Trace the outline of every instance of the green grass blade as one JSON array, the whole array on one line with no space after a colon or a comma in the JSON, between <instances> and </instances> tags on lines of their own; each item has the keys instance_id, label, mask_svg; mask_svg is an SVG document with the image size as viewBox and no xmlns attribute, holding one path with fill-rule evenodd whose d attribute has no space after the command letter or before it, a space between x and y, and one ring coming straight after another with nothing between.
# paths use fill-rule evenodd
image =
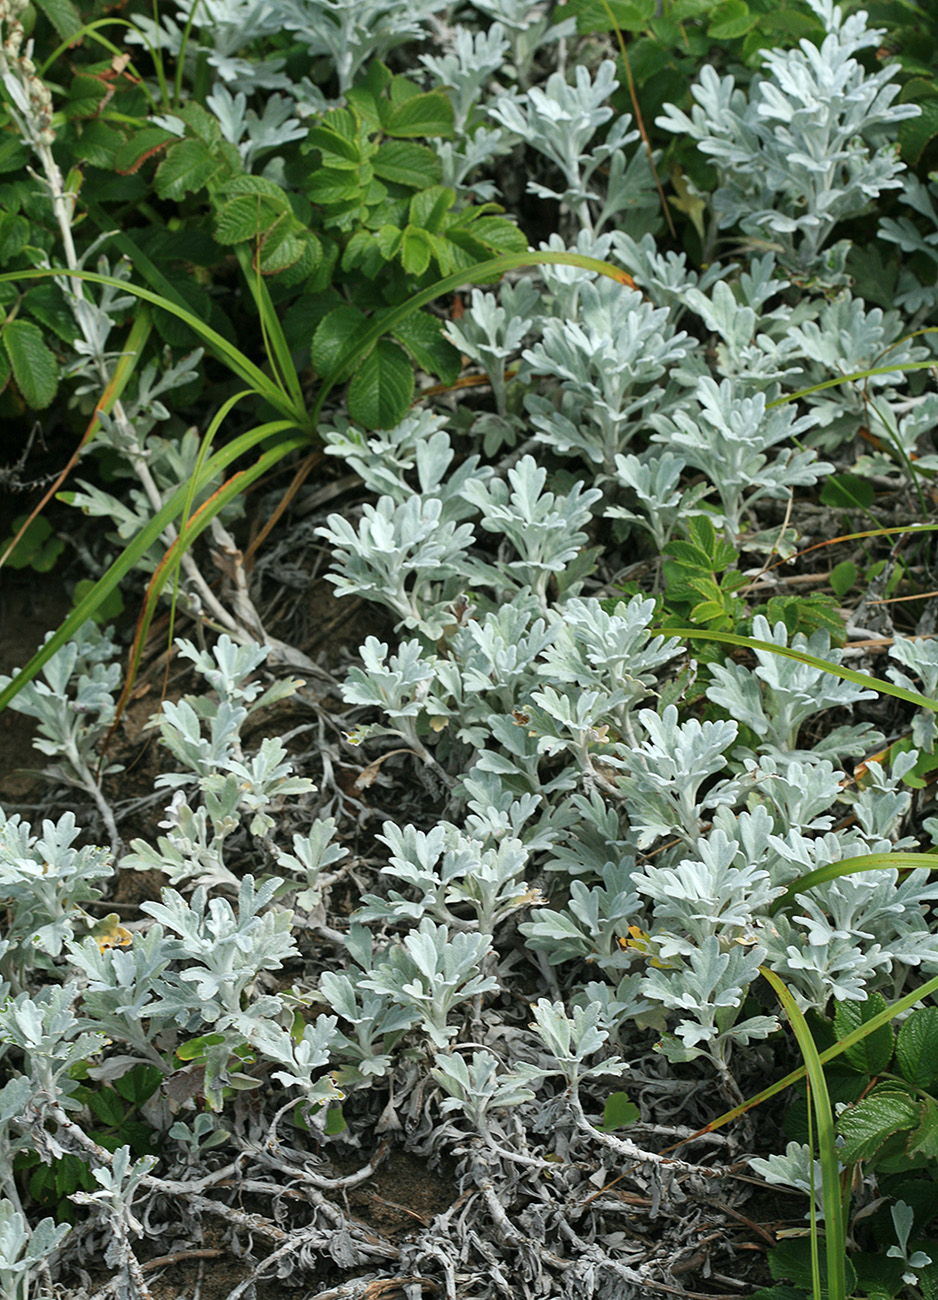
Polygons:
<instances>
[{"instance_id":1,"label":"green grass blade","mask_svg":"<svg viewBox=\"0 0 938 1300\"><path fill-rule=\"evenodd\" d=\"M286 447L289 451L305 448L305 442L301 437L263 452L250 469L237 472L202 505L188 521L152 576L138 621L127 673L111 730L113 732L127 702L137 674L147 635L160 594L174 572L178 572L178 566L182 555L232 499L242 492L284 456ZM265 437L284 430L287 422L274 422L257 428L251 433Z\"/></svg>"},{"instance_id":2,"label":"green grass blade","mask_svg":"<svg viewBox=\"0 0 938 1300\"><path fill-rule=\"evenodd\" d=\"M805 1063L805 1071L810 1084L812 1104L817 1126L818 1145L822 1178L822 1199L825 1217L825 1247L827 1263L828 1300L846 1300L846 1244L844 1226L844 1208L841 1197L839 1164L835 1140L834 1119L822 1063L808 1025L794 998L780 978L764 965L760 971L776 993L790 1021ZM816 1254L813 1259L815 1294L820 1298L820 1279Z\"/></svg>"},{"instance_id":3,"label":"green grass blade","mask_svg":"<svg viewBox=\"0 0 938 1300\"><path fill-rule=\"evenodd\" d=\"M291 418L301 428L307 425L304 412L298 411L282 390L239 349L188 310L165 297L139 286L95 273L62 268L21 270L0 274L0 283L64 276L71 276L87 282L116 288L164 310L180 319L211 347L233 372L269 403L274 409Z\"/></svg>"},{"instance_id":4,"label":"green grass blade","mask_svg":"<svg viewBox=\"0 0 938 1300\"><path fill-rule=\"evenodd\" d=\"M188 489L183 507L178 535L182 537L186 532L197 490L196 484L200 480L203 468L215 435L230 412L243 397L251 395L252 390L243 390L227 400L215 415L201 443L193 471L188 484ZM169 618L168 645L172 645L173 635L182 561L187 547L181 546L178 550L175 560L173 575L173 593Z\"/></svg>"},{"instance_id":5,"label":"green grass blade","mask_svg":"<svg viewBox=\"0 0 938 1300\"><path fill-rule=\"evenodd\" d=\"M924 853L899 853L865 854L828 864L798 877L789 884L785 892L770 906L770 915L775 915L777 911L791 903L797 894L838 877L865 871L886 869L907 870L922 868L929 870L938 869L938 854Z\"/></svg>"},{"instance_id":6,"label":"green grass blade","mask_svg":"<svg viewBox=\"0 0 938 1300\"><path fill-rule=\"evenodd\" d=\"M189 306L172 283L137 244L124 231L113 231L110 236L112 241L128 259L149 284L151 290L157 293L168 302L174 303L183 311L190 311ZM276 386L290 406L290 411L300 420L305 417L305 404L300 383L293 369L295 388L288 393L286 387L275 380ZM89 213L103 230L107 224L107 215L93 203L88 202ZM280 323L270 302L270 310L281 338L283 338ZM213 350L214 354L224 363L228 363L228 357ZM292 368L292 361L284 339L283 346Z\"/></svg>"},{"instance_id":7,"label":"green grass blade","mask_svg":"<svg viewBox=\"0 0 938 1300\"><path fill-rule=\"evenodd\" d=\"M68 616L50 639L28 662L11 682L0 691L0 711L5 708L27 682L33 679L60 647L65 644L134 567L146 550L157 541L168 524L174 522L182 511L189 489L188 483L179 488L161 509L127 545L117 559ZM215 473L271 435L294 427L291 421L280 421L249 430L218 451L204 467L204 472L197 487L209 482ZM295 435L265 452L259 463L269 468L294 451L306 449L309 443L305 435ZM241 490L257 477L256 465L252 471L245 471L251 478L240 478ZM219 508L227 502L230 496L223 499Z\"/></svg>"},{"instance_id":8,"label":"green grass blade","mask_svg":"<svg viewBox=\"0 0 938 1300\"><path fill-rule=\"evenodd\" d=\"M253 273L250 252L244 245L239 245L236 251L244 276L254 298L266 341L269 341L268 360L275 375L279 373L285 389L300 409L304 404L302 386L294 364L292 355L266 284L259 271Z\"/></svg>"},{"instance_id":9,"label":"green grass blade","mask_svg":"<svg viewBox=\"0 0 938 1300\"><path fill-rule=\"evenodd\" d=\"M181 103L182 95L182 85L184 74L187 47L190 39L196 12L201 0L193 0L183 33L177 63L174 87L174 106L178 107ZM154 10L157 10L157 0L154 0Z\"/></svg>"},{"instance_id":10,"label":"green grass blade","mask_svg":"<svg viewBox=\"0 0 938 1300\"><path fill-rule=\"evenodd\" d=\"M904 701L933 712L938 712L938 701L883 680L853 670L802 651L738 634L707 629L656 627L650 630L661 635L686 639L709 640L756 650L762 650L806 664L863 687Z\"/></svg>"},{"instance_id":11,"label":"green grass blade","mask_svg":"<svg viewBox=\"0 0 938 1300\"><path fill-rule=\"evenodd\" d=\"M146 45L149 53L158 67L156 53L143 32L134 23L122 18L103 18L85 24L71 37L60 43L39 68L37 74L40 80L44 80L53 63L74 44L87 36L116 56L124 57L127 52L100 34L99 29L113 25L119 25L136 31ZM149 90L141 73L131 61L126 66L128 70L137 80L141 91L154 111L159 107Z\"/></svg>"},{"instance_id":12,"label":"green grass blade","mask_svg":"<svg viewBox=\"0 0 938 1300\"><path fill-rule=\"evenodd\" d=\"M897 434L890 429L887 421L880 412L872 398L867 393L865 401L868 407L873 411L880 423L881 429L878 433L882 433L892 446L893 450L915 488L919 503L919 508L923 519L927 519L928 513L922 482L922 476L916 467L914 461L905 450Z\"/></svg>"},{"instance_id":13,"label":"green grass blade","mask_svg":"<svg viewBox=\"0 0 938 1300\"><path fill-rule=\"evenodd\" d=\"M875 376L928 369L935 367L935 358L918 362L910 362L900 365L878 367L833 378L766 403L767 410L833 387Z\"/></svg>"},{"instance_id":14,"label":"green grass blade","mask_svg":"<svg viewBox=\"0 0 938 1300\"><path fill-rule=\"evenodd\" d=\"M821 1300L821 1280L817 1225L816 1186L814 1152L815 1148L813 1098L810 1082L806 1086L808 1109L807 1117L808 1131L808 1146L810 1155L809 1172L810 1220L811 1235L810 1242L812 1273L812 1292L813 1300Z\"/></svg>"}]
</instances>

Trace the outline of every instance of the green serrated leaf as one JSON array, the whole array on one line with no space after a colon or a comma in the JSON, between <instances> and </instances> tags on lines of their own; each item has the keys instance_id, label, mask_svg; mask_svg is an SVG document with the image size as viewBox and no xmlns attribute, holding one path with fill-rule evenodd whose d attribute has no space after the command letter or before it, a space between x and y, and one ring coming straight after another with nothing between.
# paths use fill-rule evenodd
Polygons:
<instances>
[{"instance_id":1,"label":"green serrated leaf","mask_svg":"<svg viewBox=\"0 0 938 1300\"><path fill-rule=\"evenodd\" d=\"M16 133L0 141L0 174L13 171L21 172L29 156L28 150Z\"/></svg>"},{"instance_id":2,"label":"green serrated leaf","mask_svg":"<svg viewBox=\"0 0 938 1300\"><path fill-rule=\"evenodd\" d=\"M853 1069L871 1076L880 1074L887 1069L893 1056L894 1038L891 1025L883 1025L844 1052L844 1059ZM834 1019L835 1031L839 1040L858 1029L885 1010L887 1004L882 994L872 990L864 1002L844 1001L836 1003Z\"/></svg>"},{"instance_id":3,"label":"green serrated leaf","mask_svg":"<svg viewBox=\"0 0 938 1300\"><path fill-rule=\"evenodd\" d=\"M669 16L676 23L683 22L693 18L701 17L710 12L713 7L713 0L674 0L669 9Z\"/></svg>"},{"instance_id":4,"label":"green serrated leaf","mask_svg":"<svg viewBox=\"0 0 938 1300\"><path fill-rule=\"evenodd\" d=\"M789 1282L802 1289L802 1300L806 1300L803 1292L813 1293L813 1273L810 1238L806 1237L785 1239L768 1251L768 1264L773 1279ZM829 1294L827 1261L822 1250L818 1261L822 1299L826 1300ZM845 1266L847 1294L851 1294L856 1284L856 1273L848 1258Z\"/></svg>"},{"instance_id":5,"label":"green serrated leaf","mask_svg":"<svg viewBox=\"0 0 938 1300\"><path fill-rule=\"evenodd\" d=\"M126 1115L126 1106L121 1097L113 1089L105 1087L99 1091L92 1092L89 1098L89 1107L97 1121L109 1127L118 1128Z\"/></svg>"},{"instance_id":6,"label":"green serrated leaf","mask_svg":"<svg viewBox=\"0 0 938 1300\"><path fill-rule=\"evenodd\" d=\"M686 524L689 543L698 549L703 556L702 567L717 571L721 571L736 562L737 556L735 549L717 534L713 524L706 515L690 517Z\"/></svg>"},{"instance_id":7,"label":"green serrated leaf","mask_svg":"<svg viewBox=\"0 0 938 1300\"><path fill-rule=\"evenodd\" d=\"M600 0L570 0L569 4L555 11L556 20L576 16L578 34L583 35L611 31L616 27L625 32L641 31L647 28L656 11L654 0L608 0L608 7Z\"/></svg>"},{"instance_id":8,"label":"green serrated leaf","mask_svg":"<svg viewBox=\"0 0 938 1300\"><path fill-rule=\"evenodd\" d=\"M758 21L757 16L752 14L744 0L727 0L713 9L707 32L709 38L717 40L731 40L745 35Z\"/></svg>"},{"instance_id":9,"label":"green serrated leaf","mask_svg":"<svg viewBox=\"0 0 938 1300\"><path fill-rule=\"evenodd\" d=\"M383 128L388 135L400 138L422 137L452 139L454 132L454 117L452 103L444 90L417 93L401 102L382 104Z\"/></svg>"},{"instance_id":10,"label":"green serrated leaf","mask_svg":"<svg viewBox=\"0 0 938 1300\"><path fill-rule=\"evenodd\" d=\"M22 297L23 306L33 318L65 342L72 343L78 335L74 316L69 307L62 291L57 285L47 282L29 289Z\"/></svg>"},{"instance_id":11,"label":"green serrated leaf","mask_svg":"<svg viewBox=\"0 0 938 1300\"><path fill-rule=\"evenodd\" d=\"M134 174L149 159L160 153L169 145L180 138L173 133L161 128L146 128L132 135L117 151L114 157L113 167L116 172L122 175Z\"/></svg>"},{"instance_id":12,"label":"green serrated leaf","mask_svg":"<svg viewBox=\"0 0 938 1300\"><path fill-rule=\"evenodd\" d=\"M456 193L451 188L439 186L431 186L414 195L410 203L409 215L411 224L431 233L438 233L446 213L455 205Z\"/></svg>"},{"instance_id":13,"label":"green serrated leaf","mask_svg":"<svg viewBox=\"0 0 938 1300\"><path fill-rule=\"evenodd\" d=\"M474 220L468 233L474 243L487 256L500 253L526 252L528 243L527 236L514 222L503 216L485 215Z\"/></svg>"},{"instance_id":14,"label":"green serrated leaf","mask_svg":"<svg viewBox=\"0 0 938 1300\"><path fill-rule=\"evenodd\" d=\"M403 231L400 249L400 257L402 265L407 273L419 277L427 271L431 258L431 246L426 232L416 227L409 225Z\"/></svg>"},{"instance_id":15,"label":"green serrated leaf","mask_svg":"<svg viewBox=\"0 0 938 1300\"><path fill-rule=\"evenodd\" d=\"M304 143L304 149L320 149L326 164L340 169L356 167L364 158L354 117L344 109L331 110L320 125L311 128Z\"/></svg>"},{"instance_id":16,"label":"green serrated leaf","mask_svg":"<svg viewBox=\"0 0 938 1300\"><path fill-rule=\"evenodd\" d=\"M706 573L712 573L711 558L708 552L691 542L674 539L668 543L664 553L669 555L683 567L700 570Z\"/></svg>"},{"instance_id":17,"label":"green serrated leaf","mask_svg":"<svg viewBox=\"0 0 938 1300\"><path fill-rule=\"evenodd\" d=\"M380 251L385 260L389 261L396 256L400 248L403 233L398 227L391 225L383 225L377 232L375 237Z\"/></svg>"},{"instance_id":18,"label":"green serrated leaf","mask_svg":"<svg viewBox=\"0 0 938 1300\"><path fill-rule=\"evenodd\" d=\"M0 262L8 262L17 256L28 246L30 238L30 226L25 217L4 212L0 217Z\"/></svg>"},{"instance_id":19,"label":"green serrated leaf","mask_svg":"<svg viewBox=\"0 0 938 1300\"><path fill-rule=\"evenodd\" d=\"M223 140L220 124L215 116L195 100L190 100L181 107L176 110L176 114L190 129L197 138L207 145L220 145Z\"/></svg>"},{"instance_id":20,"label":"green serrated leaf","mask_svg":"<svg viewBox=\"0 0 938 1300\"><path fill-rule=\"evenodd\" d=\"M764 612L771 627L780 620L784 622L792 636L800 632L809 638L815 630L822 629L828 632L833 646L841 646L845 643L846 635L843 617L839 614L834 599L822 593L812 593L809 597L791 595L770 597L765 607ZM745 583L745 575L740 575Z\"/></svg>"},{"instance_id":21,"label":"green serrated leaf","mask_svg":"<svg viewBox=\"0 0 938 1300\"><path fill-rule=\"evenodd\" d=\"M420 190L439 181L442 175L442 168L436 153L427 146L403 140L393 140L382 143L372 161L373 169L376 176L389 183Z\"/></svg>"},{"instance_id":22,"label":"green serrated leaf","mask_svg":"<svg viewBox=\"0 0 938 1300\"><path fill-rule=\"evenodd\" d=\"M286 219L291 210L285 194L279 203L274 197L259 194L240 194L226 201L215 216L215 237L220 243L230 244L259 239L270 231L277 223Z\"/></svg>"},{"instance_id":23,"label":"green serrated leaf","mask_svg":"<svg viewBox=\"0 0 938 1300\"><path fill-rule=\"evenodd\" d=\"M369 230L358 230L352 235L343 253L341 262L342 270L346 272L357 269L369 279L374 279L387 264L376 236Z\"/></svg>"},{"instance_id":24,"label":"green serrated leaf","mask_svg":"<svg viewBox=\"0 0 938 1300\"><path fill-rule=\"evenodd\" d=\"M376 132L381 129L381 111L385 94L392 79L390 70L376 58L370 63L363 79L359 79L357 84L346 93L346 99L349 105L359 113L369 131Z\"/></svg>"},{"instance_id":25,"label":"green serrated leaf","mask_svg":"<svg viewBox=\"0 0 938 1300\"><path fill-rule=\"evenodd\" d=\"M83 21L81 15L70 0L33 0L37 7L44 12L60 37L64 40L69 41L76 37L83 27Z\"/></svg>"},{"instance_id":26,"label":"green serrated leaf","mask_svg":"<svg viewBox=\"0 0 938 1300\"><path fill-rule=\"evenodd\" d=\"M72 148L75 162L83 161L95 167L111 171L116 155L125 142L120 132L100 120L93 120L83 125L81 134L75 138ZM99 182L95 188L96 198L106 197L109 187L120 190L120 194L114 193L113 197L124 203L143 196L147 189L143 178L125 179L114 174L105 182Z\"/></svg>"},{"instance_id":27,"label":"green serrated leaf","mask_svg":"<svg viewBox=\"0 0 938 1300\"><path fill-rule=\"evenodd\" d=\"M101 111L102 103L108 95L109 87L103 78L87 74L79 74L73 78L68 91L68 97L64 106L66 115L70 120L94 118Z\"/></svg>"},{"instance_id":28,"label":"green serrated leaf","mask_svg":"<svg viewBox=\"0 0 938 1300\"><path fill-rule=\"evenodd\" d=\"M917 1278L917 1283L925 1300L938 1300L938 1262L934 1262L919 1271Z\"/></svg>"},{"instance_id":29,"label":"green serrated leaf","mask_svg":"<svg viewBox=\"0 0 938 1300\"><path fill-rule=\"evenodd\" d=\"M320 377L335 380L342 379L341 360L350 348L357 342L367 325L366 317L353 305L344 305L329 312L318 325L311 344L311 358L313 366Z\"/></svg>"},{"instance_id":30,"label":"green serrated leaf","mask_svg":"<svg viewBox=\"0 0 938 1300\"><path fill-rule=\"evenodd\" d=\"M425 312L415 312L397 325L392 332L393 337L403 344L418 366L429 373L438 377L442 383L449 385L454 384L461 371L461 359L459 351L443 337L444 322Z\"/></svg>"},{"instance_id":31,"label":"green serrated leaf","mask_svg":"<svg viewBox=\"0 0 938 1300\"><path fill-rule=\"evenodd\" d=\"M383 338L378 340L373 351L365 358L353 377L348 392L348 407L351 418L369 429L391 428L403 419L413 398L414 388L414 373L410 362L399 346L387 339Z\"/></svg>"},{"instance_id":32,"label":"green serrated leaf","mask_svg":"<svg viewBox=\"0 0 938 1300\"><path fill-rule=\"evenodd\" d=\"M207 185L219 168L219 159L201 139L184 139L171 147L157 169L154 180L155 189L160 198L178 201L190 192L197 192Z\"/></svg>"},{"instance_id":33,"label":"green serrated leaf","mask_svg":"<svg viewBox=\"0 0 938 1300\"><path fill-rule=\"evenodd\" d=\"M58 387L58 367L55 357L47 346L38 325L22 320L14 320L6 323L2 330L3 345L12 368L14 378L24 400L31 409L39 410L48 407L54 398Z\"/></svg>"},{"instance_id":34,"label":"green serrated leaf","mask_svg":"<svg viewBox=\"0 0 938 1300\"><path fill-rule=\"evenodd\" d=\"M722 604L711 600L706 600L694 606L690 613L691 621L703 623L726 617L728 611Z\"/></svg>"},{"instance_id":35,"label":"green serrated leaf","mask_svg":"<svg viewBox=\"0 0 938 1300\"><path fill-rule=\"evenodd\" d=\"M938 1081L938 1008L930 1006L915 1010L900 1028L896 1045L896 1065L903 1078L916 1087L931 1089Z\"/></svg>"},{"instance_id":36,"label":"green serrated leaf","mask_svg":"<svg viewBox=\"0 0 938 1300\"><path fill-rule=\"evenodd\" d=\"M923 1157L932 1161L938 1158L938 1106L932 1097L926 1096L919 1100L919 1123L908 1135L906 1146L906 1153L910 1158Z\"/></svg>"},{"instance_id":37,"label":"green serrated leaf","mask_svg":"<svg viewBox=\"0 0 938 1300\"><path fill-rule=\"evenodd\" d=\"M291 351L310 348L313 336L320 323L336 305L335 297L316 293L305 293L291 303L284 315L283 322L284 333Z\"/></svg>"},{"instance_id":38,"label":"green serrated leaf","mask_svg":"<svg viewBox=\"0 0 938 1300\"><path fill-rule=\"evenodd\" d=\"M904 1267L898 1260L865 1252L857 1252L851 1257L857 1272L857 1295L863 1295L865 1300L894 1300L903 1290L902 1272Z\"/></svg>"},{"instance_id":39,"label":"green serrated leaf","mask_svg":"<svg viewBox=\"0 0 938 1300\"><path fill-rule=\"evenodd\" d=\"M870 1159L894 1134L913 1128L919 1119L917 1106L908 1093L897 1091L875 1091L844 1112L838 1120L837 1131L845 1140L840 1152L841 1161L851 1164Z\"/></svg>"},{"instance_id":40,"label":"green serrated leaf","mask_svg":"<svg viewBox=\"0 0 938 1300\"><path fill-rule=\"evenodd\" d=\"M751 1300L805 1300L805 1293L802 1289L783 1284L779 1284L774 1286L761 1289L752 1294Z\"/></svg>"},{"instance_id":41,"label":"green serrated leaf","mask_svg":"<svg viewBox=\"0 0 938 1300\"><path fill-rule=\"evenodd\" d=\"M360 173L341 170L324 166L314 173L306 182L306 191L313 203L326 204L361 202L363 197L363 190L366 180Z\"/></svg>"},{"instance_id":42,"label":"green serrated leaf","mask_svg":"<svg viewBox=\"0 0 938 1300\"><path fill-rule=\"evenodd\" d=\"M255 253L252 265L264 275L273 275L293 267L299 263L305 264L311 273L321 258L321 248L314 235L304 230L294 219L288 217L274 225L261 240L259 254Z\"/></svg>"}]
</instances>

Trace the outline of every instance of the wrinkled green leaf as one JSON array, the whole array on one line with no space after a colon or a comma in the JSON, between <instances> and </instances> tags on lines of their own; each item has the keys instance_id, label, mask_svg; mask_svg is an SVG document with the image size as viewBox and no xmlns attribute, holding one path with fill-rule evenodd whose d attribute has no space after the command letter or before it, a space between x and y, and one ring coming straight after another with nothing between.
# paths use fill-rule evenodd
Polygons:
<instances>
[{"instance_id":1,"label":"wrinkled green leaf","mask_svg":"<svg viewBox=\"0 0 938 1300\"><path fill-rule=\"evenodd\" d=\"M229 199L215 216L215 236L221 244L233 244L256 239L270 231L276 223L285 219L290 211L286 196L279 202L270 196L258 194L242 194Z\"/></svg>"},{"instance_id":2,"label":"wrinkled green leaf","mask_svg":"<svg viewBox=\"0 0 938 1300\"><path fill-rule=\"evenodd\" d=\"M916 1087L931 1089L938 1080L938 1008L931 1006L915 1010L900 1028L896 1045L896 1065L903 1078Z\"/></svg>"},{"instance_id":3,"label":"wrinkled green leaf","mask_svg":"<svg viewBox=\"0 0 938 1300\"><path fill-rule=\"evenodd\" d=\"M82 29L83 21L80 13L70 0L35 0L36 5L47 17L56 31L63 40L72 40Z\"/></svg>"},{"instance_id":4,"label":"wrinkled green leaf","mask_svg":"<svg viewBox=\"0 0 938 1300\"><path fill-rule=\"evenodd\" d=\"M138 1107L146 1102L156 1091L165 1076L156 1066L141 1063L131 1068L128 1072L114 1080L114 1087L121 1097Z\"/></svg>"},{"instance_id":5,"label":"wrinkled green leaf","mask_svg":"<svg viewBox=\"0 0 938 1300\"><path fill-rule=\"evenodd\" d=\"M443 89L416 94L401 102L382 105L383 126L387 134L397 137L433 137L452 138L454 131L454 116L451 101Z\"/></svg>"},{"instance_id":6,"label":"wrinkled green leaf","mask_svg":"<svg viewBox=\"0 0 938 1300\"><path fill-rule=\"evenodd\" d=\"M919 1123L909 1134L906 1146L906 1153L910 1158L921 1157L931 1160L938 1158L938 1108L933 1098L926 1096L919 1100Z\"/></svg>"},{"instance_id":7,"label":"wrinkled green leaf","mask_svg":"<svg viewBox=\"0 0 938 1300\"><path fill-rule=\"evenodd\" d=\"M389 428L399 423L408 410L414 394L414 377L412 365L399 346L383 337L355 372L348 391L348 407L351 418L369 429Z\"/></svg>"},{"instance_id":8,"label":"wrinkled green leaf","mask_svg":"<svg viewBox=\"0 0 938 1300\"><path fill-rule=\"evenodd\" d=\"M435 375L445 384L454 384L461 370L461 359L459 351L443 337L444 322L424 312L418 312L396 326L392 332L393 337L403 344L418 366L429 373Z\"/></svg>"},{"instance_id":9,"label":"wrinkled green leaf","mask_svg":"<svg viewBox=\"0 0 938 1300\"><path fill-rule=\"evenodd\" d=\"M54 356L44 341L41 330L33 323L22 320L8 321L2 331L3 344L10 362L17 385L28 406L38 410L49 406L56 394L58 383L58 367Z\"/></svg>"},{"instance_id":10,"label":"wrinkled green leaf","mask_svg":"<svg viewBox=\"0 0 938 1300\"><path fill-rule=\"evenodd\" d=\"M919 1117L917 1105L906 1092L877 1090L843 1113L837 1122L837 1132L846 1140L839 1154L842 1161L850 1164L871 1158L887 1140L897 1133L914 1127Z\"/></svg>"},{"instance_id":11,"label":"wrinkled green leaf","mask_svg":"<svg viewBox=\"0 0 938 1300\"><path fill-rule=\"evenodd\" d=\"M882 1025L845 1051L844 1059L853 1069L872 1076L880 1074L887 1069L893 1056L894 1044L893 1032L890 1025ZM877 991L872 991L864 1002L846 1001L837 1003L834 1016L835 1031L838 1039L844 1038L881 1013L886 1007L886 999Z\"/></svg>"},{"instance_id":12,"label":"wrinkled green leaf","mask_svg":"<svg viewBox=\"0 0 938 1300\"><path fill-rule=\"evenodd\" d=\"M146 128L131 136L116 152L113 164L114 170L122 175L133 174L149 159L160 153L170 144L178 140L178 136L171 132L161 128Z\"/></svg>"},{"instance_id":13,"label":"wrinkled green leaf","mask_svg":"<svg viewBox=\"0 0 938 1300\"><path fill-rule=\"evenodd\" d=\"M426 272L429 266L431 258L431 247L426 232L413 226L407 226L403 232L400 251L401 262L405 270L411 275L420 276Z\"/></svg>"},{"instance_id":14,"label":"wrinkled green leaf","mask_svg":"<svg viewBox=\"0 0 938 1300\"><path fill-rule=\"evenodd\" d=\"M158 196L163 199L180 200L188 193L202 189L217 171L219 165L218 158L203 141L196 139L184 139L170 149L156 171L154 183Z\"/></svg>"},{"instance_id":15,"label":"wrinkled green leaf","mask_svg":"<svg viewBox=\"0 0 938 1300\"><path fill-rule=\"evenodd\" d=\"M568 4L555 10L555 19L559 21L572 16L576 16L578 35L612 31L616 26L625 33L644 30L655 16L656 8L655 0L608 0L608 7L600 0L569 0Z\"/></svg>"},{"instance_id":16,"label":"wrinkled green leaf","mask_svg":"<svg viewBox=\"0 0 938 1300\"><path fill-rule=\"evenodd\" d=\"M435 152L427 146L403 140L392 140L382 144L371 163L376 176L387 182L419 190L440 180L442 173L441 165Z\"/></svg>"},{"instance_id":17,"label":"wrinkled green leaf","mask_svg":"<svg viewBox=\"0 0 938 1300\"><path fill-rule=\"evenodd\" d=\"M711 39L722 40L734 39L744 35L756 24L758 18L750 12L745 0L726 0L713 10L707 34Z\"/></svg>"},{"instance_id":18,"label":"wrinkled green leaf","mask_svg":"<svg viewBox=\"0 0 938 1300\"><path fill-rule=\"evenodd\" d=\"M350 305L343 305L328 313L317 326L311 345L311 358L313 366L320 376L331 379L341 378L341 360L366 327L367 322L362 312Z\"/></svg>"}]
</instances>

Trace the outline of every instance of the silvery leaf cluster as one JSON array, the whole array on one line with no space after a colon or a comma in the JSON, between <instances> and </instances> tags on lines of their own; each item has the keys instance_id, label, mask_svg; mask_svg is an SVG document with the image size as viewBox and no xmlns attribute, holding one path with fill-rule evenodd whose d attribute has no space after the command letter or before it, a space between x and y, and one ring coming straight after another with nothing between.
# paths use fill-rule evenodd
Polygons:
<instances>
[{"instance_id":1,"label":"silvery leaf cluster","mask_svg":"<svg viewBox=\"0 0 938 1300\"><path fill-rule=\"evenodd\" d=\"M698 409L674 408L671 412L651 414L650 420L657 431L653 439L674 449L687 463L712 479L721 504L728 538L734 541L741 529L744 508L762 497L787 498L795 486L810 486L834 469L830 463L818 460L815 451L786 448L769 457L777 445L797 437L815 424L812 414L796 418L789 404L768 409L765 394L758 392L748 397L740 383L724 379L719 385L710 376L699 379L695 394Z\"/></svg>"},{"instance_id":2,"label":"silvery leaf cluster","mask_svg":"<svg viewBox=\"0 0 938 1300\"><path fill-rule=\"evenodd\" d=\"M615 115L606 102L618 87L613 62L605 60L592 79L587 68L578 64L573 85L559 72L550 75L543 89L535 86L522 94L504 93L494 100L488 110L491 117L548 159L559 172L566 186L558 191L531 180L527 190L538 197L559 200L563 208L573 213L580 228L598 235L611 220L629 208L650 207L648 159L639 151L629 163L622 149L638 140L639 132L631 128L630 114L618 116L603 142L587 149L595 134ZM595 183L600 167L609 169L604 194L597 191Z\"/></svg>"},{"instance_id":3,"label":"silvery leaf cluster","mask_svg":"<svg viewBox=\"0 0 938 1300\"><path fill-rule=\"evenodd\" d=\"M564 454L584 456L607 476L615 475L615 456L623 452L654 413L672 405L676 398L661 385L670 369L687 358L697 344L684 331L675 332L666 308L657 308L643 299L642 295L603 279L579 287L580 312L578 321L552 317L543 323L541 340L523 354L532 374L550 376L560 382L558 401L533 393L526 404L541 441Z\"/></svg>"},{"instance_id":4,"label":"silvery leaf cluster","mask_svg":"<svg viewBox=\"0 0 938 1300\"><path fill-rule=\"evenodd\" d=\"M900 86L891 83L897 65L888 64L870 75L856 55L880 42L883 32L867 28L865 11L846 16L829 0L812 0L812 6L824 22L828 33L819 49L804 39L796 49L765 51L762 75L754 77L747 93L736 87L733 75L722 76L706 65L692 93L695 103L689 115L669 104L657 122L661 127L692 138L718 168L719 184L712 197L713 209L721 228L739 227L748 235L776 247L787 270L802 281L816 277L833 284L843 283L846 246L824 252L836 224L863 212L882 191L899 187L903 167L891 142L894 127L920 112L914 104L896 104Z\"/></svg>"}]
</instances>

